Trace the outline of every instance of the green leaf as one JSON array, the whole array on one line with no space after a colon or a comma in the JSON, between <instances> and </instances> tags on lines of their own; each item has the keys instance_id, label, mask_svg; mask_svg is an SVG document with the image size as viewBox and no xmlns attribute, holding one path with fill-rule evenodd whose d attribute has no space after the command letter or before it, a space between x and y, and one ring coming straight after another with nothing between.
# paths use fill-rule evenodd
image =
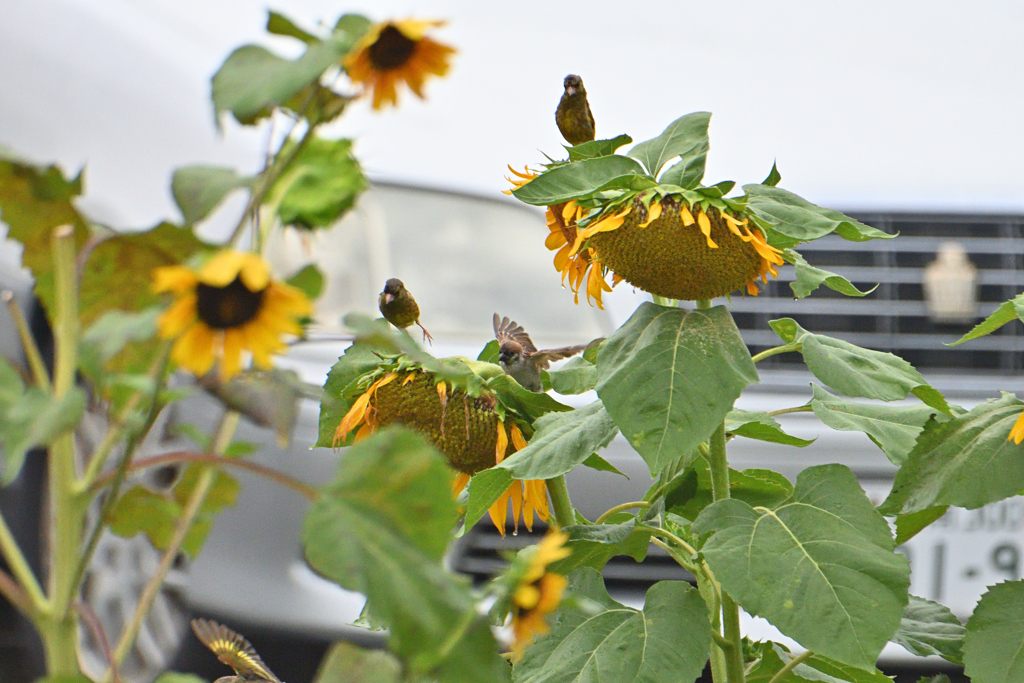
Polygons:
<instances>
[{"instance_id":1,"label":"green leaf","mask_svg":"<svg viewBox=\"0 0 1024 683\"><path fill-rule=\"evenodd\" d=\"M502 371L485 381L485 386L495 392L496 399L506 408L517 412L534 420L553 412L568 412L574 410L569 406L564 405L545 393L533 392L524 388L508 375Z\"/></svg>"},{"instance_id":2,"label":"green leaf","mask_svg":"<svg viewBox=\"0 0 1024 683\"><path fill-rule=\"evenodd\" d=\"M665 494L665 502L666 510L689 520L695 520L703 509L714 501L709 464L703 457L698 457L690 466L670 482ZM770 470L750 469L740 472L730 468L730 496L753 506L774 507L792 496L793 486L784 476Z\"/></svg>"},{"instance_id":3,"label":"green leaf","mask_svg":"<svg viewBox=\"0 0 1024 683\"><path fill-rule=\"evenodd\" d=\"M594 569L584 568L570 574L570 591L606 608L593 615L569 608L560 609L550 634L538 639L515 666L512 679L518 683L564 683L583 681L643 681L651 683L688 683L694 681L704 668L711 640L707 608L696 589L683 582L665 581L657 583L648 590L643 612L628 608L612 600L607 594L600 576Z\"/></svg>"},{"instance_id":4,"label":"green leaf","mask_svg":"<svg viewBox=\"0 0 1024 683\"><path fill-rule=\"evenodd\" d=\"M962 664L962 651L966 630L954 614L944 605L911 595L898 628L891 641L903 647L913 654L921 656L939 655L956 664Z\"/></svg>"},{"instance_id":5,"label":"green leaf","mask_svg":"<svg viewBox=\"0 0 1024 683\"><path fill-rule=\"evenodd\" d=\"M283 224L312 229L331 226L349 210L353 207L357 198L368 185L358 161L352 154L352 141L348 139L331 140L315 137L308 141L284 174L279 178L271 192L272 201L278 202L278 214ZM287 144L283 154L288 154L291 148Z\"/></svg>"},{"instance_id":6,"label":"green leaf","mask_svg":"<svg viewBox=\"0 0 1024 683\"><path fill-rule=\"evenodd\" d=\"M631 517L628 521L617 524L574 525L563 529L570 536L565 545L571 552L569 556L550 565L549 570L561 574L566 574L579 567L589 567L599 571L603 569L608 560L618 555L628 555L638 562L642 562L646 556L649 547L651 534L644 530L636 528L636 519Z\"/></svg>"},{"instance_id":7,"label":"green leaf","mask_svg":"<svg viewBox=\"0 0 1024 683\"><path fill-rule=\"evenodd\" d=\"M943 415L927 405L891 406L845 401L833 395L816 385L812 385L814 394L811 404L814 414L827 426L838 431L856 431L865 433L884 453L893 464L901 466L915 445L917 438L930 418L935 415Z\"/></svg>"},{"instance_id":8,"label":"green leaf","mask_svg":"<svg viewBox=\"0 0 1024 683\"><path fill-rule=\"evenodd\" d=\"M499 364L500 348L500 343L495 339L487 343L478 355L477 360L483 362L487 362L495 364Z\"/></svg>"},{"instance_id":9,"label":"green leaf","mask_svg":"<svg viewBox=\"0 0 1024 683\"><path fill-rule=\"evenodd\" d=\"M819 655L813 655L789 671L778 683L892 683L892 679L876 669L867 670L851 667ZM793 657L787 649L777 643L767 642L756 644L762 653L758 662L752 666L745 680L749 683L769 683L785 666L783 659L787 662Z\"/></svg>"},{"instance_id":10,"label":"green leaf","mask_svg":"<svg viewBox=\"0 0 1024 683\"><path fill-rule=\"evenodd\" d=\"M747 349L728 310L722 306L706 310L689 311L644 302L629 320L605 341L598 355L598 394L625 437L645 460L654 477L667 465L689 454L719 426L743 388L758 381L758 376Z\"/></svg>"},{"instance_id":11,"label":"green leaf","mask_svg":"<svg viewBox=\"0 0 1024 683\"><path fill-rule=\"evenodd\" d=\"M878 285L866 291L862 291L858 289L844 277L832 272L812 266L797 252L791 249L783 249L783 258L795 266L796 279L790 285L796 299L807 297L823 283L831 289L847 296L858 297L866 296L875 290Z\"/></svg>"},{"instance_id":12,"label":"green leaf","mask_svg":"<svg viewBox=\"0 0 1024 683\"><path fill-rule=\"evenodd\" d=\"M676 157L680 157L680 161L666 172L662 182L690 189L698 185L703 177L706 158L709 149L708 128L711 116L711 112L695 112L676 119L658 137L636 144L627 154L641 161L652 177L657 178L661 170L667 162Z\"/></svg>"},{"instance_id":13,"label":"green leaf","mask_svg":"<svg viewBox=\"0 0 1024 683\"><path fill-rule=\"evenodd\" d=\"M242 46L231 53L212 78L212 98L217 117L223 112L231 112L240 124L251 125L268 115L273 107L283 105L306 87L316 82L328 68L340 62L359 36L336 32L331 38L310 44L305 53L295 60L284 59L259 46L253 45Z\"/></svg>"},{"instance_id":14,"label":"green leaf","mask_svg":"<svg viewBox=\"0 0 1024 683\"><path fill-rule=\"evenodd\" d=\"M572 359L559 368L548 372L552 388L556 393L564 395L578 395L595 388L597 381L597 366L581 357L577 357Z\"/></svg>"},{"instance_id":15,"label":"green leaf","mask_svg":"<svg viewBox=\"0 0 1024 683\"><path fill-rule=\"evenodd\" d=\"M578 161L612 155L619 148L626 144L632 143L632 138L627 135L623 134L610 139L594 140L574 146L566 146L568 153L570 162Z\"/></svg>"},{"instance_id":16,"label":"green leaf","mask_svg":"<svg viewBox=\"0 0 1024 683\"><path fill-rule=\"evenodd\" d=\"M73 179L66 179L58 166L34 166L0 149L0 220L7 225L7 238L23 244L22 264L31 271L35 280L35 291L48 313L52 313L54 302L53 262L51 252L52 229L68 223L74 227L76 251L83 246L88 236L88 228L86 222L73 205L73 199L82 193L82 171Z\"/></svg>"},{"instance_id":17,"label":"green leaf","mask_svg":"<svg viewBox=\"0 0 1024 683\"><path fill-rule=\"evenodd\" d=\"M630 478L598 454L597 453L593 453L580 464L594 470L608 472L620 475L628 479Z\"/></svg>"},{"instance_id":18,"label":"green leaf","mask_svg":"<svg viewBox=\"0 0 1024 683\"><path fill-rule=\"evenodd\" d=\"M928 508L919 512L896 516L895 520L896 532L896 541L897 546L904 544L925 528L943 516L947 510L949 506L939 506L932 508Z\"/></svg>"},{"instance_id":19,"label":"green leaf","mask_svg":"<svg viewBox=\"0 0 1024 683\"><path fill-rule=\"evenodd\" d=\"M872 239L890 239L896 236L868 226L839 212L817 206L796 195L781 188L750 184L743 187L748 196L748 207L759 218L771 224L774 231L790 240L781 246L790 247L802 242L812 241L835 232L845 239L853 241L866 241Z\"/></svg>"},{"instance_id":20,"label":"green leaf","mask_svg":"<svg viewBox=\"0 0 1024 683\"><path fill-rule=\"evenodd\" d=\"M162 310L156 306L139 312L128 312L117 310L110 310L100 316L85 332L80 343L79 365L83 372L95 383L100 383L105 366L130 343L147 341L153 338L157 331L156 322Z\"/></svg>"},{"instance_id":21,"label":"green leaf","mask_svg":"<svg viewBox=\"0 0 1024 683\"><path fill-rule=\"evenodd\" d=\"M975 683L1019 683L1024 680L1024 609L1024 581L1004 582L991 587L982 597L968 623L963 655L966 675Z\"/></svg>"},{"instance_id":22,"label":"green leaf","mask_svg":"<svg viewBox=\"0 0 1024 683\"><path fill-rule=\"evenodd\" d=\"M4 467L2 481L4 485L10 484L18 475L29 450L37 446L50 445L60 437L74 430L83 415L87 401L85 392L75 385L61 398L57 398L37 387L31 387L8 405L0 419L0 440L3 444ZM13 387L8 383L7 400L12 397Z\"/></svg>"},{"instance_id":23,"label":"green leaf","mask_svg":"<svg viewBox=\"0 0 1024 683\"><path fill-rule=\"evenodd\" d=\"M200 166L196 165L175 169L172 178L172 195L188 226L205 219L223 200L226 196L236 189L251 188L254 179L249 176L241 176L233 168Z\"/></svg>"},{"instance_id":24,"label":"green leaf","mask_svg":"<svg viewBox=\"0 0 1024 683\"><path fill-rule=\"evenodd\" d=\"M799 447L809 446L814 440L803 439L786 434L779 423L771 416L764 412L751 412L743 410L735 409L728 413L725 419L726 432L747 438Z\"/></svg>"},{"instance_id":25,"label":"green leaf","mask_svg":"<svg viewBox=\"0 0 1024 683\"><path fill-rule=\"evenodd\" d=\"M909 566L906 558L893 552L893 540L885 520L873 508L853 473L842 464L807 468L799 475L792 497L776 507L754 507L733 498L717 501L702 512L693 527L696 532L713 534L701 550L723 588L750 614L764 617L786 635L815 652L851 666L872 670L880 652L897 628L908 598Z\"/></svg>"},{"instance_id":26,"label":"green leaf","mask_svg":"<svg viewBox=\"0 0 1024 683\"><path fill-rule=\"evenodd\" d=\"M118 234L103 241L95 247L85 266L81 287L81 316L84 325L89 325L108 310L139 311L163 303L163 297L152 293L153 271L157 267L180 264L208 246L199 240L191 230L168 223L161 224L144 232Z\"/></svg>"},{"instance_id":27,"label":"green leaf","mask_svg":"<svg viewBox=\"0 0 1024 683\"><path fill-rule=\"evenodd\" d=\"M777 168L777 163L773 161L773 166L769 174L761 184L761 185L773 187L777 186L781 179L781 175Z\"/></svg>"},{"instance_id":28,"label":"green leaf","mask_svg":"<svg viewBox=\"0 0 1024 683\"><path fill-rule=\"evenodd\" d=\"M313 264L308 264L286 280L286 283L300 290L312 301L318 298L322 292L325 281L325 277L318 267Z\"/></svg>"},{"instance_id":29,"label":"green leaf","mask_svg":"<svg viewBox=\"0 0 1024 683\"><path fill-rule=\"evenodd\" d=\"M267 32L272 34L292 37L308 44L312 44L318 41L318 37L298 27L293 21L281 14L270 10L266 28Z\"/></svg>"},{"instance_id":30,"label":"green leaf","mask_svg":"<svg viewBox=\"0 0 1024 683\"><path fill-rule=\"evenodd\" d=\"M313 447L335 448L334 438L335 431L356 398L345 394L345 390L359 378L377 366L380 360L371 346L364 344L353 344L346 349L343 355L328 373L323 389L320 408L318 440ZM347 445L348 441L336 445Z\"/></svg>"},{"instance_id":31,"label":"green leaf","mask_svg":"<svg viewBox=\"0 0 1024 683\"><path fill-rule=\"evenodd\" d=\"M879 509L888 514L910 514L945 504L972 509L1024 492L1024 446L1008 440L1010 430L1024 409L1024 403L1011 394L1003 393L1001 398L985 402L963 415L942 423L929 421L896 477L892 492Z\"/></svg>"},{"instance_id":32,"label":"green leaf","mask_svg":"<svg viewBox=\"0 0 1024 683\"><path fill-rule=\"evenodd\" d=\"M515 197L527 204L542 206L558 204L590 194L611 183L638 174L643 175L644 171L640 164L627 156L611 155L571 163L558 167L546 172L511 192Z\"/></svg>"},{"instance_id":33,"label":"green leaf","mask_svg":"<svg viewBox=\"0 0 1024 683\"><path fill-rule=\"evenodd\" d=\"M890 401L902 400L911 392L927 405L951 416L952 411L940 393L928 385L921 374L908 362L893 354L862 348L845 341L807 332L791 319L782 319L769 323L786 343L801 342L804 360L809 370L825 385L847 396Z\"/></svg>"},{"instance_id":34,"label":"green leaf","mask_svg":"<svg viewBox=\"0 0 1024 683\"><path fill-rule=\"evenodd\" d=\"M404 683L401 662L386 651L363 648L346 641L341 641L331 647L320 666L313 683Z\"/></svg>"},{"instance_id":35,"label":"green leaf","mask_svg":"<svg viewBox=\"0 0 1024 683\"><path fill-rule=\"evenodd\" d=\"M1024 320L1024 292L1013 299L1005 302L987 318L976 326L957 341L949 345L956 345L990 334L1007 323L1015 319Z\"/></svg>"},{"instance_id":36,"label":"green leaf","mask_svg":"<svg viewBox=\"0 0 1024 683\"><path fill-rule=\"evenodd\" d=\"M499 656L485 619L477 614L474 600L466 581L444 569L442 563L456 518L455 504L451 497L451 474L443 457L419 434L392 426L350 448L340 462L336 476L313 505L305 521L303 536L307 560L316 571L350 590L365 594L373 614L389 626L389 646L414 672L441 671L441 679L469 683L507 679L507 666Z\"/></svg>"},{"instance_id":37,"label":"green leaf","mask_svg":"<svg viewBox=\"0 0 1024 683\"><path fill-rule=\"evenodd\" d=\"M506 469L499 467L494 467L479 472L473 476L468 486L469 491L464 525L467 530L475 525L498 499L511 485L514 479L511 473Z\"/></svg>"}]
</instances>

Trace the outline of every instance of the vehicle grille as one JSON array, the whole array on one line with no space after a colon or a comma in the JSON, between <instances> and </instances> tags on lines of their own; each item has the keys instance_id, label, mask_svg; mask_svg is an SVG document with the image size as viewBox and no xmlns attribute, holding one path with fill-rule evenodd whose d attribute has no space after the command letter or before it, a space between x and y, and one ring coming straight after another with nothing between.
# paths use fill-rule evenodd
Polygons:
<instances>
[{"instance_id":1,"label":"vehicle grille","mask_svg":"<svg viewBox=\"0 0 1024 683\"><path fill-rule=\"evenodd\" d=\"M753 354L779 344L778 338L768 326L768 320L791 316L808 330L840 338L860 346L898 354L919 368L945 371L1001 371L1021 369L1024 346L1024 326L1011 322L992 335L953 348L942 345L956 340L1024 288L1024 216L885 213L849 213L857 220L889 233L900 233L898 239L849 242L834 235L796 247L812 265L843 275L862 290L879 285L873 293L863 298L849 298L822 286L809 298L795 302L789 284L794 278L794 267L786 266L758 297L734 297L732 304L736 321ZM930 320L921 284L925 266L934 261L940 244L951 241L961 244L978 273L978 319L964 324L938 323ZM796 354L783 354L764 360L763 366L781 368L802 361Z\"/></svg>"},{"instance_id":2,"label":"vehicle grille","mask_svg":"<svg viewBox=\"0 0 1024 683\"><path fill-rule=\"evenodd\" d=\"M488 520L473 527L456 545L451 562L454 570L471 577L475 584L483 583L502 570L509 563L501 555L506 552L514 551L539 542L547 530L546 526L535 524L532 532L521 529L517 536L510 533L503 539ZM609 591L614 595L618 592L642 594L654 583L664 580L681 580L695 583L694 577L683 569L660 548L651 546L644 562L638 563L628 556L613 557L607 564L602 573Z\"/></svg>"}]
</instances>

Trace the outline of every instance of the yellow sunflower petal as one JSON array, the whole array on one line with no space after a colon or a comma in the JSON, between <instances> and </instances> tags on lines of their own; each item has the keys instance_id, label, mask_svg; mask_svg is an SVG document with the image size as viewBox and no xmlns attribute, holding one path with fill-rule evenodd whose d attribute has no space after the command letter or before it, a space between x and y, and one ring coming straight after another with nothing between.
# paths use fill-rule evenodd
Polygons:
<instances>
[{"instance_id":1,"label":"yellow sunflower petal","mask_svg":"<svg viewBox=\"0 0 1024 683\"><path fill-rule=\"evenodd\" d=\"M152 288L155 293L170 292L179 296L195 287L197 278L193 271L184 266L166 266L153 269L153 281Z\"/></svg>"},{"instance_id":2,"label":"yellow sunflower petal","mask_svg":"<svg viewBox=\"0 0 1024 683\"><path fill-rule=\"evenodd\" d=\"M516 451L521 450L527 447L527 443L523 436L521 431L517 424L513 422L510 430L512 443Z\"/></svg>"},{"instance_id":3,"label":"yellow sunflower petal","mask_svg":"<svg viewBox=\"0 0 1024 683\"><path fill-rule=\"evenodd\" d=\"M225 287L234 281L245 264L249 254L235 250L226 249L220 252L207 261L198 274L198 280L204 284L216 287Z\"/></svg>"},{"instance_id":4,"label":"yellow sunflower petal","mask_svg":"<svg viewBox=\"0 0 1024 683\"><path fill-rule=\"evenodd\" d=\"M497 426L497 438L495 450L496 460L496 464L500 464L504 459L506 454L508 443L508 437L503 423L498 419Z\"/></svg>"},{"instance_id":5,"label":"yellow sunflower petal","mask_svg":"<svg viewBox=\"0 0 1024 683\"><path fill-rule=\"evenodd\" d=\"M662 212L662 204L659 202L653 200L648 210L648 215L646 220L638 225L642 228L647 227L652 222L658 219Z\"/></svg>"},{"instance_id":6,"label":"yellow sunflower petal","mask_svg":"<svg viewBox=\"0 0 1024 683\"><path fill-rule=\"evenodd\" d=\"M179 337L172 348L171 357L176 364L189 370L199 377L205 374L213 367L215 356L216 333L206 325L195 324Z\"/></svg>"},{"instance_id":7,"label":"yellow sunflower petal","mask_svg":"<svg viewBox=\"0 0 1024 683\"><path fill-rule=\"evenodd\" d=\"M176 337L195 321L197 313L196 308L197 298L195 294L186 294L174 302L159 318L157 324L159 336L164 339L171 339Z\"/></svg>"},{"instance_id":8,"label":"yellow sunflower petal","mask_svg":"<svg viewBox=\"0 0 1024 683\"><path fill-rule=\"evenodd\" d=\"M509 500L511 496L511 490L507 489L491 506L488 511L490 518L500 534L504 537L506 531L507 509Z\"/></svg>"},{"instance_id":9,"label":"yellow sunflower petal","mask_svg":"<svg viewBox=\"0 0 1024 683\"><path fill-rule=\"evenodd\" d=\"M547 249L553 251L558 249L567 243L566 238L560 230L556 232L551 232L544 242Z\"/></svg>"},{"instance_id":10,"label":"yellow sunflower petal","mask_svg":"<svg viewBox=\"0 0 1024 683\"><path fill-rule=\"evenodd\" d=\"M243 335L236 329L229 329L224 332L223 339L223 355L221 360L219 376L223 382L242 371L242 352L244 340Z\"/></svg>"},{"instance_id":11,"label":"yellow sunflower petal","mask_svg":"<svg viewBox=\"0 0 1024 683\"><path fill-rule=\"evenodd\" d=\"M681 206L679 212L681 218L685 227L687 227L694 224L694 219L689 209L685 206Z\"/></svg>"},{"instance_id":12,"label":"yellow sunflower petal","mask_svg":"<svg viewBox=\"0 0 1024 683\"><path fill-rule=\"evenodd\" d=\"M707 243L710 248L718 248L718 245L711 239L711 227L710 220L704 211L700 211L697 216L697 223L701 231L705 236Z\"/></svg>"},{"instance_id":13,"label":"yellow sunflower petal","mask_svg":"<svg viewBox=\"0 0 1024 683\"><path fill-rule=\"evenodd\" d=\"M459 472L452 484L452 490L453 498L457 497L463 491L470 480L471 476L465 473Z\"/></svg>"},{"instance_id":14,"label":"yellow sunflower petal","mask_svg":"<svg viewBox=\"0 0 1024 683\"><path fill-rule=\"evenodd\" d=\"M1024 439L1024 413L1023 411L1016 421L1010 432L1008 440L1013 440L1015 444L1020 445Z\"/></svg>"}]
</instances>

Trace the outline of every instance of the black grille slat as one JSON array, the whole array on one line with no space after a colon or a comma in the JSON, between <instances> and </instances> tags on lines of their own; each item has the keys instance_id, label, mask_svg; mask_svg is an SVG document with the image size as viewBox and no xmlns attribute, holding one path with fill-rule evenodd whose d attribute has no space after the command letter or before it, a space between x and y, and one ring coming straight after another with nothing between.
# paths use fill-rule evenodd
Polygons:
<instances>
[{"instance_id":1,"label":"black grille slat","mask_svg":"<svg viewBox=\"0 0 1024 683\"><path fill-rule=\"evenodd\" d=\"M955 341L1024 288L1024 217L1008 215L914 214L895 212L851 213L854 218L890 234L899 233L897 239L850 242L834 235L797 247L810 263L844 276L862 289L879 286L865 298L847 298L822 286L810 298L794 301L789 285L796 273L790 266L781 269L779 280L771 282L757 298L736 297L731 305L740 331L754 353L779 344L779 339L767 326L768 319L792 317L808 330L846 340L860 346L897 353L922 370L993 373L1020 370L1024 356L1024 326L1012 322L991 335L953 348L945 345ZM927 265L934 261L941 244L953 240L963 247L977 272L978 300L975 319L964 323L932 321L924 298L923 277ZM763 366L783 368L802 362L796 354L785 354L766 359Z\"/></svg>"}]
</instances>

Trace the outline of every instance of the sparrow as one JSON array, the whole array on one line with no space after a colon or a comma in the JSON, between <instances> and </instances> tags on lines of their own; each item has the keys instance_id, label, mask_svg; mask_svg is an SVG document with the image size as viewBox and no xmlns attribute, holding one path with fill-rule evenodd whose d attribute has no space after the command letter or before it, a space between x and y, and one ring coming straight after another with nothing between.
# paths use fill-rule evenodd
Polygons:
<instances>
[{"instance_id":1,"label":"sparrow","mask_svg":"<svg viewBox=\"0 0 1024 683\"><path fill-rule=\"evenodd\" d=\"M525 388L534 392L543 392L540 371L549 368L551 361L572 357L586 349L588 345L579 345L538 351L526 331L514 321L506 317L501 319L496 312L493 318L493 327L500 347L499 361L503 370Z\"/></svg>"},{"instance_id":2,"label":"sparrow","mask_svg":"<svg viewBox=\"0 0 1024 683\"><path fill-rule=\"evenodd\" d=\"M253 647L244 637L225 626L211 620L201 619L194 619L191 623L192 628L198 639L215 654L220 662L233 668L237 675L220 677L213 683L281 683L280 679L265 665Z\"/></svg>"},{"instance_id":3,"label":"sparrow","mask_svg":"<svg viewBox=\"0 0 1024 683\"><path fill-rule=\"evenodd\" d=\"M402 281L396 278L391 278L386 281L384 289L378 298L379 310L386 320L398 328L403 329L415 324L423 331L423 340L432 343L433 339L424 326L419 322L420 310L418 305L411 293L406 289Z\"/></svg>"},{"instance_id":4,"label":"sparrow","mask_svg":"<svg viewBox=\"0 0 1024 683\"><path fill-rule=\"evenodd\" d=\"M564 78L564 91L555 113L556 124L564 138L571 144L575 146L595 139L595 121L588 102L586 92L582 80L579 75L571 74Z\"/></svg>"}]
</instances>

